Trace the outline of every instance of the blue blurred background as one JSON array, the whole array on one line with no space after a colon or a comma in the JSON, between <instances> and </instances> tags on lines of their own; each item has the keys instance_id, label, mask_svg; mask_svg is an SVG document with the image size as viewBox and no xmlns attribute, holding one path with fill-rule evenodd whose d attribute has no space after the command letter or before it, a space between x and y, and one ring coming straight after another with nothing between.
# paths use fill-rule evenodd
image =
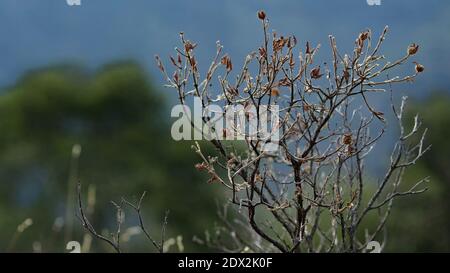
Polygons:
<instances>
[{"instance_id":1,"label":"blue blurred background","mask_svg":"<svg viewBox=\"0 0 450 273\"><path fill-rule=\"evenodd\" d=\"M426 66L426 71L414 84L400 85L399 94L413 97L411 113L422 112L432 134L430 138L434 148L427 161L408 176L413 179L423 175L434 174L435 189L420 199L399 204L398 217L392 221L391 228L394 235L387 249L393 251L450 251L448 212L449 173L446 168L449 158L448 132L450 69L450 2L439 0L381 0L381 6L369 6L365 0L346 0L336 1L314 0L240 1L236 0L216 1L81 0L81 6L68 6L65 0L1 0L0 5L0 130L0 155L0 216L0 251L64 251L66 237L84 240L76 220L67 220L67 192L76 178L87 180L86 185L97 185L97 210L91 214L100 226L110 226L113 213L107 205L108 200L119 197L122 193L139 195L142 190L149 190L148 219L157 228L166 207L174 211L170 236L183 235L189 251L206 251L190 241L193 235L203 233L215 220L214 200L222 197L218 189L205 189L204 178L194 172L195 155L191 155L189 145L168 141L170 120L167 113L170 105L177 101L173 93L165 90L153 58L155 53L168 58L179 41L179 32L183 31L188 38L198 43L198 62L207 66L215 52L215 43L219 39L238 67L261 40L260 23L256 18L256 11L263 9L268 15L272 29L285 34L294 34L301 43L323 44L320 56L328 57L327 45L329 33L335 35L342 51L350 51L358 34L369 27L377 36L387 24L391 28L383 52L390 59L404 56L407 45L414 42L420 44L420 53L416 60ZM201 197L193 198L180 193L170 204L166 197L174 192L189 190L194 184ZM71 148L78 143L82 144L83 151L79 164L71 164ZM16 227L27 217L34 219L29 233L17 235ZM202 212L191 216L182 202L190 202ZM130 133L123 138L104 141L117 131ZM107 251L107 246L94 244L89 251ZM138 237L133 243L139 251L147 250ZM381 158L386 159L385 153L392 143L388 142L379 151ZM94 98L75 95L77 91L99 95ZM155 148L155 142L160 147L175 147L169 152ZM112 158L119 155L130 156L116 163ZM378 107L387 108L386 100L377 101ZM145 91L137 94L125 93L137 88ZM403 66L403 73L412 67ZM97 146L105 144L104 150ZM85 147L87 155L83 162ZM136 120L138 125L129 125Z\"/></svg>"},{"instance_id":2,"label":"blue blurred background","mask_svg":"<svg viewBox=\"0 0 450 273\"><path fill-rule=\"evenodd\" d=\"M168 55L173 53L174 46L178 44L179 32L184 31L189 38L199 43L200 63L209 61L214 53L216 40L220 40L231 56L245 56L261 38L258 21L254 19L257 9L267 10L271 23L271 28L280 32L296 35L300 41L327 44L329 34L336 36L342 49L350 49L358 33L370 27L376 35L388 24L391 30L385 50L393 57L403 55L405 45L420 41L421 49L420 61L430 70L411 88L422 90L426 88L445 89L449 81L447 65L450 61L450 37L447 32L450 27L450 2L437 0L424 1L416 0L383 0L380 6L369 6L365 0L325 1L290 1L286 0L274 1L239 1L235 0L223 1L198 0L194 1L157 1L135 0L131 2L122 0L83 0L81 6L68 6L65 0L3 0L0 4L0 30L3 35L0 45L1 68L0 73L0 85L12 84L25 70L63 61L77 62L94 69L115 59L131 58L138 61L152 73L157 72L152 59L154 54Z\"/></svg>"}]
</instances>

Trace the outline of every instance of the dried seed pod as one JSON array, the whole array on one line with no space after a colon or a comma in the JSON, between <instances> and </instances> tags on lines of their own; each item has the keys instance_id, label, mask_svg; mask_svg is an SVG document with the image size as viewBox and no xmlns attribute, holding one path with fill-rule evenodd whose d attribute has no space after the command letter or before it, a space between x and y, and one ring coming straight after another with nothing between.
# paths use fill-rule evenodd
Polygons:
<instances>
[{"instance_id":1,"label":"dried seed pod","mask_svg":"<svg viewBox=\"0 0 450 273\"><path fill-rule=\"evenodd\" d=\"M163 72L165 72L165 69L159 56L157 55L155 55L155 57L157 64L158 68Z\"/></svg>"},{"instance_id":2,"label":"dried seed pod","mask_svg":"<svg viewBox=\"0 0 450 273\"><path fill-rule=\"evenodd\" d=\"M287 40L289 39L285 39L282 35L280 38L274 40L273 43L273 49L275 52L280 50L287 44Z\"/></svg>"},{"instance_id":3,"label":"dried seed pod","mask_svg":"<svg viewBox=\"0 0 450 273\"><path fill-rule=\"evenodd\" d=\"M257 16L258 14L258 18L261 20L264 20L266 17L266 15L264 11L260 10L259 12L258 10Z\"/></svg>"},{"instance_id":4,"label":"dried seed pod","mask_svg":"<svg viewBox=\"0 0 450 273\"><path fill-rule=\"evenodd\" d=\"M348 84L350 77L350 72L349 74L348 70L344 70L343 73L343 77L345 80L347 84Z\"/></svg>"},{"instance_id":5,"label":"dried seed pod","mask_svg":"<svg viewBox=\"0 0 450 273\"><path fill-rule=\"evenodd\" d=\"M194 44L189 41L186 41L184 45L185 47L186 52L189 52L195 48L198 45L194 43Z\"/></svg>"},{"instance_id":6,"label":"dried seed pod","mask_svg":"<svg viewBox=\"0 0 450 273\"><path fill-rule=\"evenodd\" d=\"M421 73L424 72L425 68L424 66L416 62L414 62L415 64L415 70L417 73Z\"/></svg>"},{"instance_id":7,"label":"dried seed pod","mask_svg":"<svg viewBox=\"0 0 450 273\"><path fill-rule=\"evenodd\" d=\"M265 58L266 56L266 50L265 49L260 47L259 49L259 53L262 58Z\"/></svg>"},{"instance_id":8,"label":"dried seed pod","mask_svg":"<svg viewBox=\"0 0 450 273\"><path fill-rule=\"evenodd\" d=\"M355 148L351 145L348 145L347 148L347 153L349 156L353 154L355 152Z\"/></svg>"},{"instance_id":9,"label":"dried seed pod","mask_svg":"<svg viewBox=\"0 0 450 273\"><path fill-rule=\"evenodd\" d=\"M271 91L271 96L280 96L280 91L278 89L274 88L272 88Z\"/></svg>"},{"instance_id":10,"label":"dried seed pod","mask_svg":"<svg viewBox=\"0 0 450 273\"><path fill-rule=\"evenodd\" d=\"M255 182L262 182L263 180L263 179L260 174L256 174L255 177Z\"/></svg>"},{"instance_id":11,"label":"dried seed pod","mask_svg":"<svg viewBox=\"0 0 450 273\"><path fill-rule=\"evenodd\" d=\"M194 57L193 56L189 58L189 61L193 71L196 72L197 72L197 63Z\"/></svg>"},{"instance_id":12,"label":"dried seed pod","mask_svg":"<svg viewBox=\"0 0 450 273\"><path fill-rule=\"evenodd\" d=\"M176 81L174 82L178 84L179 82L179 78L178 73L176 70L173 74L173 80Z\"/></svg>"},{"instance_id":13,"label":"dried seed pod","mask_svg":"<svg viewBox=\"0 0 450 273\"><path fill-rule=\"evenodd\" d=\"M178 65L175 60L171 55L170 58L170 59L172 63L175 67L178 67Z\"/></svg>"},{"instance_id":14,"label":"dried seed pod","mask_svg":"<svg viewBox=\"0 0 450 273\"><path fill-rule=\"evenodd\" d=\"M309 42L307 40L306 47L306 52L304 53L308 54L311 54L312 53Z\"/></svg>"},{"instance_id":15,"label":"dried seed pod","mask_svg":"<svg viewBox=\"0 0 450 273\"><path fill-rule=\"evenodd\" d=\"M320 73L320 67L321 66L317 67L311 70L310 75L312 79L317 79L321 78L323 74Z\"/></svg>"},{"instance_id":16,"label":"dried seed pod","mask_svg":"<svg viewBox=\"0 0 450 273\"><path fill-rule=\"evenodd\" d=\"M408 55L414 55L418 52L419 48L419 45L418 45L414 43L410 45L409 46L407 50Z\"/></svg>"},{"instance_id":17,"label":"dried seed pod","mask_svg":"<svg viewBox=\"0 0 450 273\"><path fill-rule=\"evenodd\" d=\"M278 85L281 86L291 86L291 84L290 80L286 77L284 78L280 80L279 79Z\"/></svg>"},{"instance_id":18,"label":"dried seed pod","mask_svg":"<svg viewBox=\"0 0 450 273\"><path fill-rule=\"evenodd\" d=\"M348 145L352 144L352 135L349 133L346 134L345 133L342 140L343 144Z\"/></svg>"},{"instance_id":19,"label":"dried seed pod","mask_svg":"<svg viewBox=\"0 0 450 273\"><path fill-rule=\"evenodd\" d=\"M207 168L207 164L204 162L200 163L195 164L195 167L196 169L201 171L202 170L208 169Z\"/></svg>"},{"instance_id":20,"label":"dried seed pod","mask_svg":"<svg viewBox=\"0 0 450 273\"><path fill-rule=\"evenodd\" d=\"M222 57L221 62L222 65L226 66L227 71L230 72L232 69L232 65L231 58L227 55L226 55Z\"/></svg>"},{"instance_id":21,"label":"dried seed pod","mask_svg":"<svg viewBox=\"0 0 450 273\"><path fill-rule=\"evenodd\" d=\"M311 105L304 103L303 106L304 111L309 111L313 109L313 107Z\"/></svg>"},{"instance_id":22,"label":"dried seed pod","mask_svg":"<svg viewBox=\"0 0 450 273\"><path fill-rule=\"evenodd\" d=\"M362 41L364 41L368 39L369 35L369 31L364 31L366 32L363 32L360 34L358 39Z\"/></svg>"},{"instance_id":23,"label":"dried seed pod","mask_svg":"<svg viewBox=\"0 0 450 273\"><path fill-rule=\"evenodd\" d=\"M226 65L228 56L226 55L221 58L221 63L222 65Z\"/></svg>"}]
</instances>

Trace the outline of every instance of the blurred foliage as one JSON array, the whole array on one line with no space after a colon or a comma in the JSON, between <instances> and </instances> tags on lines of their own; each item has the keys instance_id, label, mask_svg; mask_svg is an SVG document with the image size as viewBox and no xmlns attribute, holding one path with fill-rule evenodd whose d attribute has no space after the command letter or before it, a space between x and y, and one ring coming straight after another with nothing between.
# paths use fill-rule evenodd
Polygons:
<instances>
[{"instance_id":1,"label":"blurred foliage","mask_svg":"<svg viewBox=\"0 0 450 273\"><path fill-rule=\"evenodd\" d=\"M411 186L420 179L429 176L430 180L428 186L429 190L425 193L417 196L395 200L393 212L388 224L387 251L396 252L450 252L450 135L450 98L446 92L437 92L424 101L417 101L408 108L408 120L412 120L417 112L420 119L423 123L423 127L428 128L427 143L432 145L431 150L420 160L416 166L407 172L403 182L405 189Z\"/></svg>"},{"instance_id":2,"label":"blurred foliage","mask_svg":"<svg viewBox=\"0 0 450 273\"><path fill-rule=\"evenodd\" d=\"M33 246L46 252L64 252L67 239L83 241L83 232L80 222L75 217L75 208L70 206L68 226L61 225L66 213L67 190L73 198L75 184L78 179L82 182L85 196L89 185L96 186L95 210L92 216L92 222L99 232L105 227L111 232L115 230L115 208L110 204L110 200L119 201L122 196L131 201L138 199L143 191L148 191L143 204L144 220L155 239L159 240L164 212L169 209L168 237L182 236L185 247L191 251L202 250L190 240L194 234L200 234L213 223L216 212L215 200L217 195L215 189L205 184L206 178L201 176L193 167L198 160L190 147L191 143L173 141L170 136L169 119L163 116L165 107L164 98L152 88L144 71L134 63L124 62L105 66L94 74L81 67L71 66L59 66L33 71L19 80L16 85L0 92L0 251L33 251ZM154 251L149 243L142 234L133 237L130 243L126 244L125 251ZM77 164L71 164L71 151L74 144L81 144L82 152ZM126 226L132 226L138 223L133 211L126 210ZM106 244L94 240L91 251L111 251ZM27 218L31 218L33 222L23 233L17 233L16 228ZM69 237L63 236L69 228Z\"/></svg>"}]
</instances>

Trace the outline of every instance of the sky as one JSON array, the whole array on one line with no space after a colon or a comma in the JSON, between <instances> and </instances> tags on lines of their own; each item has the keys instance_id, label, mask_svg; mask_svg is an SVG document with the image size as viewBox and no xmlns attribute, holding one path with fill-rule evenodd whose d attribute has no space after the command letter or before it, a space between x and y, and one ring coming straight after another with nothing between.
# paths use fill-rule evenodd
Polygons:
<instances>
[{"instance_id":1,"label":"sky","mask_svg":"<svg viewBox=\"0 0 450 273\"><path fill-rule=\"evenodd\" d=\"M265 10L271 23L271 28L280 33L293 34L303 43L307 42L327 44L329 34L333 34L342 48L350 48L359 32L368 28L378 35L385 25L389 25L391 30L384 52L391 58L402 56L408 43L416 42L421 45L421 53L418 60L426 66L428 72L411 88L425 92L422 88L446 89L450 76L446 65L450 62L450 34L450 1L434 0L381 0L381 6L369 6L365 0L290 0L256 1L224 0L220 1L202 0L163 1L133 0L81 0L81 6L68 6L65 0L1 0L0 5L0 86L12 85L21 74L30 69L56 64L71 62L94 68L114 60L127 59L136 60L146 68L158 84L162 82L156 71L153 58L156 53L167 57L178 43L178 34L181 30L191 39L199 44L199 62L208 64L214 53L216 40L220 40L233 58L241 61L262 39L256 13L260 9ZM329 54L324 50L321 54Z\"/></svg>"}]
</instances>

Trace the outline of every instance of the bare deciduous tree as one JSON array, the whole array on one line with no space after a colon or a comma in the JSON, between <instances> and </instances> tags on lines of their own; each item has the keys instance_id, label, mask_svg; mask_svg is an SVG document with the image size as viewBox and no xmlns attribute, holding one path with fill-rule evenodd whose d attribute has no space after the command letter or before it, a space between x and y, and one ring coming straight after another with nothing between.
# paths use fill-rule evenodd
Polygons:
<instances>
[{"instance_id":1,"label":"bare deciduous tree","mask_svg":"<svg viewBox=\"0 0 450 273\"><path fill-rule=\"evenodd\" d=\"M383 113L374 108L371 97L391 91L394 84L413 81L425 68L418 63L411 67L411 75L390 77L398 67L407 63L418 52L419 46L414 44L407 47L404 57L389 62L381 52L388 28L376 39L370 30L360 33L355 42L353 52L346 54L341 53L333 36L329 37L331 61L320 65L315 62L320 48L307 42L305 48L297 51L298 41L294 36L283 36L268 31L268 21L264 12L260 10L258 17L262 24L262 44L245 58L242 68L235 72L230 56L222 53L223 47L217 42L217 53L205 74L201 73L196 58L197 45L181 35L182 48L176 48L177 56L169 58L174 71L170 73L157 55L157 63L164 76L168 86L177 90L180 104L187 105L190 97L200 98L203 114L210 105L255 107L259 127L260 109L265 104L271 112L271 105L280 105L278 129L281 133L278 141L279 149L276 154L263 149L267 139L253 139L241 131L226 129L216 134L233 135L244 134L244 143L217 139L210 140L218 152L218 156L207 156L197 142L193 148L203 161L195 166L211 175L210 182L222 184L230 194L229 202L245 213L246 223L245 232L256 234L264 243L241 234L244 221L228 222L225 216L223 230L229 233L236 248L226 247L216 240L206 240L226 251L244 251L316 252L323 251L350 252L364 251L367 244L383 232L395 198L424 192L427 178L420 180L410 189L402 190L400 186L405 170L414 164L430 148L423 145L426 131L421 131L419 119L415 117L413 129L407 132L402 125L406 96L397 108L391 95L392 108L399 125L400 133L393 149L386 172L372 183L365 162L385 132L387 124ZM373 213L377 222L375 228L366 229L363 222ZM416 134L422 134L419 143L410 143ZM203 124L208 123L208 117L203 115Z\"/></svg>"},{"instance_id":2,"label":"bare deciduous tree","mask_svg":"<svg viewBox=\"0 0 450 273\"><path fill-rule=\"evenodd\" d=\"M77 216L85 229L88 232L95 238L106 243L112 247L116 252L120 253L122 252L121 243L122 227L124 219L124 210L125 206L129 206L137 215L139 222L139 226L146 237L158 253L164 253L165 236L168 216L169 211L166 211L161 230L161 241L157 242L150 234L144 223L143 217L141 211L141 206L145 196L146 192L142 194L138 202L134 204L124 198L122 198L119 204L113 201L110 201L116 209L116 218L117 228L110 236L99 233L90 222L83 207L81 189L81 183L78 183L77 188L77 192L78 212Z\"/></svg>"}]
</instances>

